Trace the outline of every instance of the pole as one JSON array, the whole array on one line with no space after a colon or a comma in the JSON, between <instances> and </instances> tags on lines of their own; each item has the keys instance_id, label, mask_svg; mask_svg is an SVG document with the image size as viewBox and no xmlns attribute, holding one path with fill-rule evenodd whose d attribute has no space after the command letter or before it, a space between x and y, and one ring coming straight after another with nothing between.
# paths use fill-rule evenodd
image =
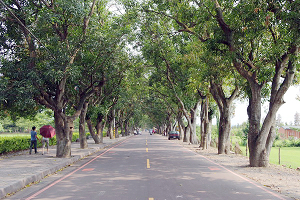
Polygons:
<instances>
[{"instance_id":1,"label":"pole","mask_svg":"<svg viewBox=\"0 0 300 200\"><path fill-rule=\"evenodd\" d=\"M280 150L280 146L279 148L279 166L281 163L281 159Z\"/></svg>"},{"instance_id":2,"label":"pole","mask_svg":"<svg viewBox=\"0 0 300 200\"><path fill-rule=\"evenodd\" d=\"M248 156L248 142L246 142L246 156Z\"/></svg>"},{"instance_id":3,"label":"pole","mask_svg":"<svg viewBox=\"0 0 300 200\"><path fill-rule=\"evenodd\" d=\"M113 137L115 140L115 109L113 109Z\"/></svg>"}]
</instances>

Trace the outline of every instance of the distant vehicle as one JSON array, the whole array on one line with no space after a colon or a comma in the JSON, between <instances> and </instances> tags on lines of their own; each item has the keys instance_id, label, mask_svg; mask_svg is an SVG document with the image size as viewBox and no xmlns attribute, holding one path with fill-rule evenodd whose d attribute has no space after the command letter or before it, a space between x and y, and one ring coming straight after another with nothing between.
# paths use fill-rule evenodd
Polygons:
<instances>
[{"instance_id":1,"label":"distant vehicle","mask_svg":"<svg viewBox=\"0 0 300 200\"><path fill-rule=\"evenodd\" d=\"M180 133L177 131L171 131L168 133L168 137L169 141L171 139L176 139L180 140Z\"/></svg>"}]
</instances>

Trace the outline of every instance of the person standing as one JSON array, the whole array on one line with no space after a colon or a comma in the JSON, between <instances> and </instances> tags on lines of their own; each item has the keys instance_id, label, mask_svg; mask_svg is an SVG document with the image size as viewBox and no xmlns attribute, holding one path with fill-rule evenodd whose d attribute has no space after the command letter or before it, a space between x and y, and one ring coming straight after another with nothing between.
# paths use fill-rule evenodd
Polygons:
<instances>
[{"instance_id":1,"label":"person standing","mask_svg":"<svg viewBox=\"0 0 300 200\"><path fill-rule=\"evenodd\" d=\"M31 132L31 139L30 150L29 154L31 154L32 150L33 145L34 147L35 151L35 155L37 152L37 142L38 136L37 138L37 134L36 130L35 132L36 128L37 127L33 126Z\"/></svg>"},{"instance_id":2,"label":"person standing","mask_svg":"<svg viewBox=\"0 0 300 200\"><path fill-rule=\"evenodd\" d=\"M47 154L49 154L49 138L47 138L43 137L42 140L42 155L44 155L44 150L46 144L47 150Z\"/></svg>"}]
</instances>

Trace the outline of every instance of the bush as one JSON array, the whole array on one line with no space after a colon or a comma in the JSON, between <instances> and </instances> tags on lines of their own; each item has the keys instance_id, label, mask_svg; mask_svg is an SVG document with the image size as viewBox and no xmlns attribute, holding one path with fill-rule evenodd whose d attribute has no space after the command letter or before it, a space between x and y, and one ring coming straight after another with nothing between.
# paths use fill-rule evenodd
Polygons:
<instances>
[{"instance_id":1,"label":"bush","mask_svg":"<svg viewBox=\"0 0 300 200\"><path fill-rule=\"evenodd\" d=\"M275 140L273 144L273 147L283 147L283 140Z\"/></svg>"},{"instance_id":2,"label":"bush","mask_svg":"<svg viewBox=\"0 0 300 200\"><path fill-rule=\"evenodd\" d=\"M28 149L30 146L30 136L20 136L14 137L7 136L3 137L0 137L0 154L14 151L18 151Z\"/></svg>"},{"instance_id":3,"label":"bush","mask_svg":"<svg viewBox=\"0 0 300 200\"><path fill-rule=\"evenodd\" d=\"M30 148L30 140L31 136L29 135L13 135L9 136L0 136L0 154L6 153L9 152L13 152L18 151L25 150ZM50 138L49 143L50 146L55 145L56 145L56 136L52 137L54 138ZM75 142L79 137L79 133L75 132L77 133L73 133L72 142ZM39 142L38 141L37 146L40 147L42 146L41 142ZM40 138L42 138L41 134L37 136ZM90 135L88 132L86 135Z\"/></svg>"},{"instance_id":4,"label":"bush","mask_svg":"<svg viewBox=\"0 0 300 200\"><path fill-rule=\"evenodd\" d=\"M275 140L273 144L274 147L300 147L300 139L290 138L289 139L281 140Z\"/></svg>"}]
</instances>

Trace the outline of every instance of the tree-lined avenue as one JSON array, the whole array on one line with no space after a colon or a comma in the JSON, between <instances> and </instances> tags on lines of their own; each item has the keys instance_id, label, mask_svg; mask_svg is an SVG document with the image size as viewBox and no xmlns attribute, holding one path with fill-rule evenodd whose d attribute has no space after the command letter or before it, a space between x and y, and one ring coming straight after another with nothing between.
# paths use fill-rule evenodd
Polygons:
<instances>
[{"instance_id":1,"label":"tree-lined avenue","mask_svg":"<svg viewBox=\"0 0 300 200\"><path fill-rule=\"evenodd\" d=\"M173 141L159 135L150 135L143 133L144 134L135 136L104 151L83 160L71 167L61 172L61 177L54 179L53 177L45 178L42 182L21 191L8 199L97 199L114 200L118 199L129 200L135 199L139 200L178 199L192 200L201 199L241 199L245 200L250 199L286 199L286 198L237 174L225 168L194 152L184 148Z\"/></svg>"}]
</instances>

